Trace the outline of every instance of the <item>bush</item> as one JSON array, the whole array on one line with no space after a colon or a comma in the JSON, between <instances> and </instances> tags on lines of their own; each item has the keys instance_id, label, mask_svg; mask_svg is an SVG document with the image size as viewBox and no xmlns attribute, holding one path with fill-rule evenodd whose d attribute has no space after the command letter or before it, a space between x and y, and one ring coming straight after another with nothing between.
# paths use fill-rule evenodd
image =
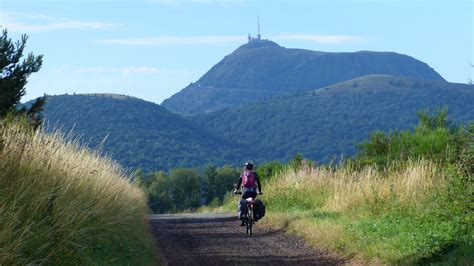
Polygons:
<instances>
[{"instance_id":1,"label":"bush","mask_svg":"<svg viewBox=\"0 0 474 266\"><path fill-rule=\"evenodd\" d=\"M376 131L370 135L370 139L357 145L358 153L354 161L349 160L348 163L354 163L359 166L374 164L380 166L386 166L391 162L411 160L418 160L422 158L428 159L446 165L458 161L464 148L468 133L468 128L453 123L447 119L447 108L439 109L434 115L429 115L428 111L420 111L418 115L420 123L413 131L409 130L397 132L398 131L391 131L387 134L380 131Z\"/></svg>"}]
</instances>

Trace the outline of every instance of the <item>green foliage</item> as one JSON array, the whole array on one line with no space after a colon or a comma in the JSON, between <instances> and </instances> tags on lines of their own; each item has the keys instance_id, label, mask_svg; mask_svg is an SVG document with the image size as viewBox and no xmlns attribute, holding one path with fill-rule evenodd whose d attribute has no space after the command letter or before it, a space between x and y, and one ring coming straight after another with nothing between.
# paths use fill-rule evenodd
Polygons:
<instances>
[{"instance_id":1,"label":"green foliage","mask_svg":"<svg viewBox=\"0 0 474 266\"><path fill-rule=\"evenodd\" d=\"M200 206L205 205L217 207L223 202L225 197L233 190L233 185L237 182L240 175L240 169L230 166L225 166L219 167L210 164L200 170L189 168L171 168L169 174L162 172L158 172L147 174L140 170L135 172L135 183L146 191L148 195L148 203L151 210L155 213L164 213L181 211L189 209L195 209ZM275 175L279 173L283 170L284 166L281 162L274 161L259 165L256 170L262 180L269 180Z\"/></svg>"},{"instance_id":2,"label":"green foliage","mask_svg":"<svg viewBox=\"0 0 474 266\"><path fill-rule=\"evenodd\" d=\"M411 128L417 124L416 112L421 109L449 105L450 117L461 122L474 121L474 115L470 107L474 101L474 90L472 86L442 82L427 81L391 76L370 76L357 79L358 86L354 89L352 80L310 93L302 93L289 97L272 99L267 101L212 113L184 118L169 112L158 105L130 97L114 95L100 95L50 96L46 107L45 116L50 127L60 127L65 133L72 129L74 134L82 136L91 148L100 147L123 165L134 169L141 168L148 172L165 171L175 167L200 167L208 164L237 166L247 159L249 153L254 161L260 162L276 160L284 162L291 160L295 154L302 153L307 158L321 162L329 162L334 158L341 159L355 154L354 144L368 138L370 133L377 129L387 133L391 127L400 130Z\"/></svg>"},{"instance_id":3,"label":"green foliage","mask_svg":"<svg viewBox=\"0 0 474 266\"><path fill-rule=\"evenodd\" d=\"M208 184L208 189L212 189L214 192L214 196L211 198L212 200L217 199L221 201L226 193L233 189L233 185L237 180L240 174L238 170L230 166L226 166L217 168L214 182ZM208 202L210 201L205 201Z\"/></svg>"},{"instance_id":4,"label":"green foliage","mask_svg":"<svg viewBox=\"0 0 474 266\"><path fill-rule=\"evenodd\" d=\"M467 127L465 133L460 135L458 139L456 139L459 144L460 149L460 153L458 154L458 158L455 165L459 168L462 173L462 175L466 177L466 179L470 181L474 181L474 123L470 123Z\"/></svg>"},{"instance_id":5,"label":"green foliage","mask_svg":"<svg viewBox=\"0 0 474 266\"><path fill-rule=\"evenodd\" d=\"M387 134L381 131L377 131L371 134L370 139L361 143L357 146L359 150L356 159L356 164L361 165L368 165L372 164L381 165L386 165L390 162L394 161L415 160L422 158L428 158L433 161L441 163L453 163L459 158L463 148L463 141L466 137L467 132L465 126L457 126L448 121L448 108L442 108L432 115L427 111L420 111L418 115L420 122L418 126L413 130L408 130L397 132L392 130Z\"/></svg>"},{"instance_id":6,"label":"green foliage","mask_svg":"<svg viewBox=\"0 0 474 266\"><path fill-rule=\"evenodd\" d=\"M203 195L206 202L211 202L216 196L217 189L216 188L217 171L217 167L213 165L209 165L205 167L204 172L204 182L205 186Z\"/></svg>"},{"instance_id":7,"label":"green foliage","mask_svg":"<svg viewBox=\"0 0 474 266\"><path fill-rule=\"evenodd\" d=\"M178 169L172 169L170 173L170 178L172 185L170 191L171 198L175 205L176 209L183 210L187 208L196 209L200 204L200 178L198 172L192 169L176 168Z\"/></svg>"},{"instance_id":8,"label":"green foliage","mask_svg":"<svg viewBox=\"0 0 474 266\"><path fill-rule=\"evenodd\" d=\"M189 117L189 121L196 123L208 131L225 138L249 150L257 161L269 161L273 160L290 161L294 154L301 153L307 158L325 163L337 158L352 156L356 153L355 144L368 138L371 132L379 130L376 141L382 145L388 136L381 136L392 128L401 131L415 127L418 121L416 114L418 110L448 106L452 118L464 124L474 120L474 114L471 109L474 98L474 86L433 81L424 81L408 78L388 76L365 76L356 80L344 82L308 93L295 94L288 97L276 98L253 104L247 103L243 106ZM431 138L441 138L448 135L440 131L432 134ZM429 143L424 143L420 149L430 149ZM452 132L450 124L446 133ZM354 88L352 82L357 82L358 86ZM377 148L383 148L380 144ZM392 133L395 135L403 133Z\"/></svg>"},{"instance_id":9,"label":"green foliage","mask_svg":"<svg viewBox=\"0 0 474 266\"><path fill-rule=\"evenodd\" d=\"M300 168L303 164L303 155L299 153L297 153L294 157L292 161L290 161L289 165L296 170Z\"/></svg>"},{"instance_id":10,"label":"green foliage","mask_svg":"<svg viewBox=\"0 0 474 266\"><path fill-rule=\"evenodd\" d=\"M157 173L153 173L151 177L152 177L146 190L149 196L149 205L151 209L154 213L164 213L172 211L176 209L176 204L175 204L171 194L173 185L175 185L170 178L170 177L163 172L159 172Z\"/></svg>"},{"instance_id":11,"label":"green foliage","mask_svg":"<svg viewBox=\"0 0 474 266\"><path fill-rule=\"evenodd\" d=\"M53 130L58 127L64 132L72 131L73 135L80 136L87 145L92 148L99 148L126 167L135 169L140 168L147 172L164 171L177 167L193 167L202 166L210 163L221 165L236 161L240 152L238 147L230 141L209 133L202 129L197 124L191 123L156 104L131 97L109 94L97 94L95 95L73 95L50 96L44 112L48 130Z\"/></svg>"},{"instance_id":12,"label":"green foliage","mask_svg":"<svg viewBox=\"0 0 474 266\"><path fill-rule=\"evenodd\" d=\"M282 172L285 167L285 164L279 161L274 160L274 161L263 163L259 165L256 169L256 171L259 176L262 180L262 181L269 180L275 176L276 175Z\"/></svg>"},{"instance_id":13,"label":"green foliage","mask_svg":"<svg viewBox=\"0 0 474 266\"><path fill-rule=\"evenodd\" d=\"M20 100L26 93L25 88L29 75L40 70L42 63L42 55L35 57L31 52L22 62L23 53L28 37L22 34L21 41L13 42L8 36L8 31L4 29L0 38L0 118L4 117L9 113L19 114L27 116L35 128L42 124L42 117L40 113L46 101L46 97L40 97L34 102L30 108L23 108L17 111L16 107Z\"/></svg>"},{"instance_id":14,"label":"green foliage","mask_svg":"<svg viewBox=\"0 0 474 266\"><path fill-rule=\"evenodd\" d=\"M157 172L143 175L139 171L135 176L135 182L147 192L150 209L155 213L160 213L175 212L190 209L195 209L205 204L209 204L218 205L223 199L226 193L233 190L232 184L238 180L239 174L238 170L230 166L217 167L212 165L208 165L201 171L190 168L174 168L170 170L169 174L162 172Z\"/></svg>"}]
</instances>

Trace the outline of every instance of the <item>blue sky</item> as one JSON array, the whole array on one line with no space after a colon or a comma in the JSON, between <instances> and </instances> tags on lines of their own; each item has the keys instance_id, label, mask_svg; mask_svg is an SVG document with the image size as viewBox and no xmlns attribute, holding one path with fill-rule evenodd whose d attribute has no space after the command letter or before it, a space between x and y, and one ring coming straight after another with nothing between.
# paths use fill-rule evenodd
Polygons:
<instances>
[{"instance_id":1,"label":"blue sky","mask_svg":"<svg viewBox=\"0 0 474 266\"><path fill-rule=\"evenodd\" d=\"M474 0L434 1L412 0L358 1L352 0L314 1L282 0L278 1L216 0L81 0L0 0L0 26L9 30L9 37L17 41L23 33L28 35L27 51L45 55L42 69L30 77L24 101L46 94L83 93L97 92L126 94L159 103L198 79L222 58L246 42L247 34L257 35L257 15L260 16L262 37L270 39L285 47L334 52L351 52L363 50L390 51L409 55L427 63L450 82L466 83L474 77L470 62L474 63L473 33Z\"/></svg>"}]
</instances>

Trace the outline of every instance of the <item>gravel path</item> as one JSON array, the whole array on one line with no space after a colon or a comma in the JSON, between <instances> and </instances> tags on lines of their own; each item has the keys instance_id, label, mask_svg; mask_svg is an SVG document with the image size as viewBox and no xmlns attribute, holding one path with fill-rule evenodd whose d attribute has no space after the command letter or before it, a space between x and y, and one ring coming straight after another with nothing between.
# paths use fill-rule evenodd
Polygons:
<instances>
[{"instance_id":1,"label":"gravel path","mask_svg":"<svg viewBox=\"0 0 474 266\"><path fill-rule=\"evenodd\" d=\"M255 224L253 235L248 237L245 233L245 228L240 226L240 222L234 215L209 213L203 214L150 215L150 224L157 241L157 247L164 256L168 265L335 265L342 264L342 260L332 258L322 251L310 247L298 238Z\"/></svg>"}]
</instances>

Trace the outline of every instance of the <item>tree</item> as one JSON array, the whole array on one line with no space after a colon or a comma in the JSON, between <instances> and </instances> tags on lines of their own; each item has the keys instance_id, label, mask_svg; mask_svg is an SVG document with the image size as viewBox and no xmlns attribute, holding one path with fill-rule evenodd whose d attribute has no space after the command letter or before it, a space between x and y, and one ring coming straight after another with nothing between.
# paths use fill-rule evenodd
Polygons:
<instances>
[{"instance_id":1,"label":"tree","mask_svg":"<svg viewBox=\"0 0 474 266\"><path fill-rule=\"evenodd\" d=\"M35 56L31 53L21 61L28 36L22 35L21 40L14 43L9 37L6 28L2 33L0 40L0 117L4 117L9 113L25 115L29 118L32 124L36 127L40 125L42 121L40 113L46 101L46 97L41 97L37 99L30 108L24 107L18 111L16 107L20 100L25 95L26 89L27 79L31 73L38 72L42 65L43 55Z\"/></svg>"},{"instance_id":2,"label":"tree","mask_svg":"<svg viewBox=\"0 0 474 266\"><path fill-rule=\"evenodd\" d=\"M233 185L238 179L240 174L239 170L236 169L230 166L224 166L222 167L217 169L215 179L215 186L214 197L220 199L218 200L222 201L226 193L232 191L233 189Z\"/></svg>"},{"instance_id":3,"label":"tree","mask_svg":"<svg viewBox=\"0 0 474 266\"><path fill-rule=\"evenodd\" d=\"M212 165L207 165L204 171L204 185L205 183L204 192L204 198L206 203L208 203L212 201L215 197L216 189L217 191L216 187L215 183L216 183L217 170L216 166Z\"/></svg>"},{"instance_id":4,"label":"tree","mask_svg":"<svg viewBox=\"0 0 474 266\"><path fill-rule=\"evenodd\" d=\"M153 176L151 184L148 188L149 198L149 205L154 213L164 213L169 212L175 209L175 205L171 195L172 185L170 178L163 172L159 172L151 174L152 178Z\"/></svg>"},{"instance_id":5,"label":"tree","mask_svg":"<svg viewBox=\"0 0 474 266\"><path fill-rule=\"evenodd\" d=\"M170 191L171 196L175 205L176 209L180 210L189 209L187 208L193 209L199 207L201 198L200 191L200 179L199 174L196 170L187 168L175 168L170 171L169 177L172 184Z\"/></svg>"},{"instance_id":6,"label":"tree","mask_svg":"<svg viewBox=\"0 0 474 266\"><path fill-rule=\"evenodd\" d=\"M263 180L267 180L271 178L275 175L282 171L284 169L285 165L279 161L275 160L273 161L267 162L262 164L257 167L257 173L259 174L261 181Z\"/></svg>"}]
</instances>

